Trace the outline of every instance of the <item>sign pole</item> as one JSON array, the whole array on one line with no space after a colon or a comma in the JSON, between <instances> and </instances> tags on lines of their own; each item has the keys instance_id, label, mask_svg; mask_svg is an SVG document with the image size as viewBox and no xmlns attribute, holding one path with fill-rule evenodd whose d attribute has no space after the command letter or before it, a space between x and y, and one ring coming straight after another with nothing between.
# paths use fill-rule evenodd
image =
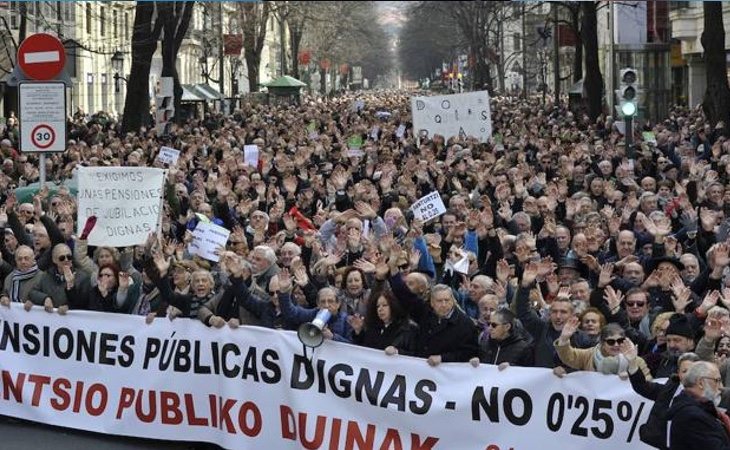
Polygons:
<instances>
[{"instance_id":1,"label":"sign pole","mask_svg":"<svg viewBox=\"0 0 730 450\"><path fill-rule=\"evenodd\" d=\"M47 153L44 152L40 153L40 160L39 164L40 164L39 170L40 174L40 187L41 191L45 186L46 182L46 154Z\"/></svg>"}]
</instances>

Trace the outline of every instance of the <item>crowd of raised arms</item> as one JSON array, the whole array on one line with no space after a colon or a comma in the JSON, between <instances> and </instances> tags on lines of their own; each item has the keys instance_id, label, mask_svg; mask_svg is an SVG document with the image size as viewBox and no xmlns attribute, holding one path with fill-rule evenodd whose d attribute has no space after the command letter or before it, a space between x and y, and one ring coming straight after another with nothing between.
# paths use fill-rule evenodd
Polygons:
<instances>
[{"instance_id":1,"label":"crowd of raised arms","mask_svg":"<svg viewBox=\"0 0 730 450\"><path fill-rule=\"evenodd\" d=\"M70 179L76 166L163 166L156 157L162 144L181 149L180 159L167 173L161 233L151 235L146 245L127 248L91 247L83 237L84 223L76 223L77 203L69 189L42 190L25 204L16 199L13 188L38 179L37 158L17 152L18 125L11 117L0 142L2 157L0 227L4 228L1 304L18 302L66 315L78 309L147 316L148 324L157 319L181 317L200 321L212 329L252 325L289 330L313 319L320 308L332 312L323 334L328 339L423 358L432 366L446 361L553 368L557 376L576 370L595 371L631 379L635 386L679 373L680 355L718 363L725 381L730 350L730 222L730 139L723 123L710 127L700 109L675 108L663 122L642 124L632 159L611 116L594 121L538 99L496 98L491 101L493 136L488 144L469 137L427 136L412 128L408 94L401 92L368 92L321 100L305 97L299 106L243 105L229 117L213 113L175 128L161 141L152 129L121 136L117 123L102 114L73 117L67 152L47 157L48 179ZM232 231L218 264L190 255L186 247L201 216ZM426 223L415 220L410 208L420 197L438 190L448 212ZM257 144L261 153L257 168L244 162L243 146ZM348 143L354 136L363 140L358 152Z\"/></svg>"}]
</instances>

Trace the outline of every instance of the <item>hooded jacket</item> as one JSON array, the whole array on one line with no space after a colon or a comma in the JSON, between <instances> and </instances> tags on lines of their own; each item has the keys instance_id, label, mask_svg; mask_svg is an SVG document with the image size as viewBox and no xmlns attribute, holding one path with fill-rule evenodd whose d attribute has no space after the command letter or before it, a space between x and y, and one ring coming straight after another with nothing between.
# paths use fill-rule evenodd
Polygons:
<instances>
[{"instance_id":1,"label":"hooded jacket","mask_svg":"<svg viewBox=\"0 0 730 450\"><path fill-rule=\"evenodd\" d=\"M482 363L497 365L505 362L515 366L530 367L533 365L533 352L532 343L522 336L512 331L509 336L502 340L490 339L486 340L486 345L481 345L479 358Z\"/></svg>"}]
</instances>

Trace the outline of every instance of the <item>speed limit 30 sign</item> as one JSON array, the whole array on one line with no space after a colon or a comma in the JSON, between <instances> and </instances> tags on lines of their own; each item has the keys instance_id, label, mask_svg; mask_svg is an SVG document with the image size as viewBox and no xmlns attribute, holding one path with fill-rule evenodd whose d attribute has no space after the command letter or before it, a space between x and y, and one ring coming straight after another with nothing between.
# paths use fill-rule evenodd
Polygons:
<instances>
[{"instance_id":1,"label":"speed limit 30 sign","mask_svg":"<svg viewBox=\"0 0 730 450\"><path fill-rule=\"evenodd\" d=\"M19 84L19 113L20 135L20 151L25 152L65 152L67 130L66 129L66 105L65 84L61 82L24 82Z\"/></svg>"}]
</instances>

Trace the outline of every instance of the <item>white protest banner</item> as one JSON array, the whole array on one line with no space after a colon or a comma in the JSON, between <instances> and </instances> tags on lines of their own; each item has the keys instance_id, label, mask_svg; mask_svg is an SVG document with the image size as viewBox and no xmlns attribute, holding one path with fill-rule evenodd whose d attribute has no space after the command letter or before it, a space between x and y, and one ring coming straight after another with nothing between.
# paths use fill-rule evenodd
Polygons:
<instances>
[{"instance_id":1,"label":"white protest banner","mask_svg":"<svg viewBox=\"0 0 730 450\"><path fill-rule=\"evenodd\" d=\"M199 221L193 233L193 239L188 246L188 250L191 254L196 255L211 261L219 262L219 256L215 254L219 247L225 248L230 232L225 228L210 222Z\"/></svg>"},{"instance_id":2,"label":"white protest banner","mask_svg":"<svg viewBox=\"0 0 730 450\"><path fill-rule=\"evenodd\" d=\"M594 450L651 450L638 439L638 426L646 421L652 404L634 393L629 382L614 375L580 372L558 378L548 369L510 367L500 372L496 366L471 367L468 363L446 363L431 368L425 360L401 355L387 357L383 352L328 340L314 352L313 361L302 355L302 346L294 333L250 326L215 329L191 319L159 320L145 326L145 317L71 310L66 316L47 313L39 306L26 313L19 303L8 308L0 306L0 374L2 415L90 431L155 439L208 442L233 450L275 449L279 450L324 449L518 450L547 449Z\"/></svg>"},{"instance_id":3,"label":"white protest banner","mask_svg":"<svg viewBox=\"0 0 730 450\"><path fill-rule=\"evenodd\" d=\"M411 104L414 128L418 135L430 138L435 134L441 135L448 139L455 136L463 137L472 136L478 138L480 142L487 142L492 133L492 128L489 95L487 91L478 91L466 93L440 96L418 97L411 97Z\"/></svg>"},{"instance_id":4,"label":"white protest banner","mask_svg":"<svg viewBox=\"0 0 730 450\"><path fill-rule=\"evenodd\" d=\"M347 156L350 157L361 157L365 156L365 152L362 150L358 148L351 148L347 150Z\"/></svg>"},{"instance_id":5,"label":"white protest banner","mask_svg":"<svg viewBox=\"0 0 730 450\"><path fill-rule=\"evenodd\" d=\"M380 132L380 128L378 126L374 126L372 130L371 131L370 136L372 139L377 141L379 132Z\"/></svg>"},{"instance_id":6,"label":"white protest banner","mask_svg":"<svg viewBox=\"0 0 730 450\"><path fill-rule=\"evenodd\" d=\"M434 191L416 201L411 207L411 209L416 219L424 223L433 218L438 217L446 212L446 208L438 191Z\"/></svg>"},{"instance_id":7,"label":"white protest banner","mask_svg":"<svg viewBox=\"0 0 730 450\"><path fill-rule=\"evenodd\" d=\"M248 165L254 167L258 167L259 153L259 149L257 145L253 144L254 145L244 145L244 162Z\"/></svg>"},{"instance_id":8,"label":"white protest banner","mask_svg":"<svg viewBox=\"0 0 730 450\"><path fill-rule=\"evenodd\" d=\"M164 170L157 168L129 167L78 167L78 226L81 231L90 216L97 216L97 223L88 238L89 245L120 247L144 244L149 234L155 231L159 223L163 196Z\"/></svg>"},{"instance_id":9,"label":"white protest banner","mask_svg":"<svg viewBox=\"0 0 730 450\"><path fill-rule=\"evenodd\" d=\"M399 139L404 137L406 129L406 126L402 124L397 128L396 133L396 137L399 138Z\"/></svg>"},{"instance_id":10,"label":"white protest banner","mask_svg":"<svg viewBox=\"0 0 730 450\"><path fill-rule=\"evenodd\" d=\"M173 166L177 163L180 155L180 151L176 149L169 147L164 146L160 148L160 150L157 159L166 164Z\"/></svg>"}]
</instances>

